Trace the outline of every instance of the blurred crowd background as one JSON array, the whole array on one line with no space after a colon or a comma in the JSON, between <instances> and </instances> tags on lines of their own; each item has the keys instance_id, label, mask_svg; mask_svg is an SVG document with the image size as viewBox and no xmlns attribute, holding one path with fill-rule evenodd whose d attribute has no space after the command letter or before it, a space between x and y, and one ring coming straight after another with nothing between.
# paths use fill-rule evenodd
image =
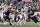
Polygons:
<instances>
[{"instance_id":1,"label":"blurred crowd background","mask_svg":"<svg viewBox=\"0 0 40 27\"><path fill-rule=\"evenodd\" d=\"M0 4L2 4L3 7L4 9L4 12L12 6L12 8L14 8L15 9L15 13L16 13L16 10L20 8L20 9L24 9L25 7L29 7L32 8L34 11L40 12L40 0L0 0ZM16 17L15 17L15 21L16 21ZM30 20L28 19L28 20ZM31 7L30 6L31 6ZM26 10L27 11L27 10Z\"/></svg>"},{"instance_id":2,"label":"blurred crowd background","mask_svg":"<svg viewBox=\"0 0 40 27\"><path fill-rule=\"evenodd\" d=\"M37 10L40 6L39 7L40 3L40 0L0 0L0 3L3 3L6 7L6 8L10 5L11 7L11 5L17 9L20 8L24 8L26 6L23 6L27 4L29 6L30 5L36 8L38 8L33 10ZM40 10L40 9L39 8L39 10Z\"/></svg>"}]
</instances>

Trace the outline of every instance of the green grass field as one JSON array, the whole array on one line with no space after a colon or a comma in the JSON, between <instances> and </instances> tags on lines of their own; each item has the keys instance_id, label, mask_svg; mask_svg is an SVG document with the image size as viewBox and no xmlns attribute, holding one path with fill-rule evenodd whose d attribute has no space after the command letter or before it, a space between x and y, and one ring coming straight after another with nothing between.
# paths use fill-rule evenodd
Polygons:
<instances>
[{"instance_id":1,"label":"green grass field","mask_svg":"<svg viewBox=\"0 0 40 27\"><path fill-rule=\"evenodd\" d=\"M0 22L0 27L40 27L40 25L38 26L37 24L36 26L34 22L27 22L24 24L20 25L16 25L16 22L14 22L14 25L10 26L8 22L7 25L5 25L1 23ZM39 22L39 24L40 24L40 23Z\"/></svg>"}]
</instances>

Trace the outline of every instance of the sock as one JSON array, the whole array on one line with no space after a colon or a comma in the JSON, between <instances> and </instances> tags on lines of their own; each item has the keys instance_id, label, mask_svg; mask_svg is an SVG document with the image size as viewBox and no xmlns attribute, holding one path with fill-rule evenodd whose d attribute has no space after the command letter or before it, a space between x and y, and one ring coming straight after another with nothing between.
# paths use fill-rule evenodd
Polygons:
<instances>
[{"instance_id":1,"label":"sock","mask_svg":"<svg viewBox=\"0 0 40 27\"><path fill-rule=\"evenodd\" d=\"M12 24L13 23L11 18L10 23Z\"/></svg>"},{"instance_id":2,"label":"sock","mask_svg":"<svg viewBox=\"0 0 40 27\"><path fill-rule=\"evenodd\" d=\"M2 22L4 23L5 22L3 17L2 19L1 17Z\"/></svg>"}]
</instances>

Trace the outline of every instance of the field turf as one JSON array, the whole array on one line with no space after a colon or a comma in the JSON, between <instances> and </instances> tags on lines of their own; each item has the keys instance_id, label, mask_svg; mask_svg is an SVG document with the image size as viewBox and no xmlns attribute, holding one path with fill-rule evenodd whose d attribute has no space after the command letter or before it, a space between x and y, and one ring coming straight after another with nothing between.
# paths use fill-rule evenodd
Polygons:
<instances>
[{"instance_id":1,"label":"field turf","mask_svg":"<svg viewBox=\"0 0 40 27\"><path fill-rule=\"evenodd\" d=\"M16 22L12 23L15 25L10 26L8 22L6 25L5 25L0 22L0 27L40 27L40 25L35 25L35 23L33 22L26 22L26 23L21 25L17 25L17 23ZM39 24L40 24L40 23L39 22Z\"/></svg>"}]
</instances>

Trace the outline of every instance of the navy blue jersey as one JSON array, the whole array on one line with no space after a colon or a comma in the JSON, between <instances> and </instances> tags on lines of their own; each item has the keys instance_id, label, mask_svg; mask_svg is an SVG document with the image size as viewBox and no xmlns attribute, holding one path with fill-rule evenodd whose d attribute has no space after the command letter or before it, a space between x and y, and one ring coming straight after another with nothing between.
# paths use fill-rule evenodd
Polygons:
<instances>
[{"instance_id":1,"label":"navy blue jersey","mask_svg":"<svg viewBox=\"0 0 40 27\"><path fill-rule=\"evenodd\" d=\"M34 15L34 10L28 10L29 15L27 16L29 17L33 15Z\"/></svg>"},{"instance_id":2,"label":"navy blue jersey","mask_svg":"<svg viewBox=\"0 0 40 27\"><path fill-rule=\"evenodd\" d=\"M10 12L9 9L6 13L5 11L5 15L8 16L9 16Z\"/></svg>"}]
</instances>

